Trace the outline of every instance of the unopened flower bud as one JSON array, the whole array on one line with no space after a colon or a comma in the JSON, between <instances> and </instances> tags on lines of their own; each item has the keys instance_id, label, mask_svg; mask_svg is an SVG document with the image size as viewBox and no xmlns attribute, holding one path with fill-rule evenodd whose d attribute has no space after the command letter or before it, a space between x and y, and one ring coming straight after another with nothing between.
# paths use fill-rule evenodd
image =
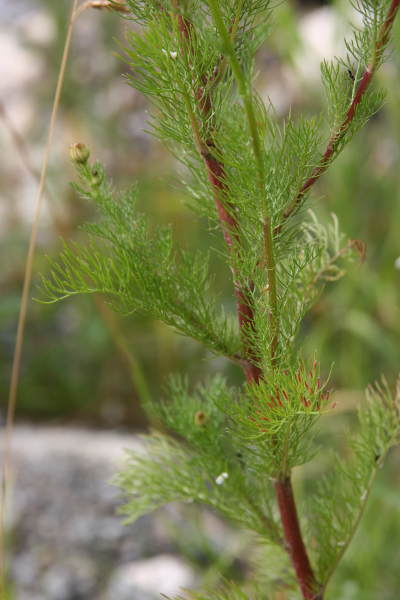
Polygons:
<instances>
[{"instance_id":1,"label":"unopened flower bud","mask_svg":"<svg viewBox=\"0 0 400 600\"><path fill-rule=\"evenodd\" d=\"M103 177L101 172L95 167L94 167L91 172L91 184L96 187L100 185L102 182Z\"/></svg>"},{"instance_id":2,"label":"unopened flower bud","mask_svg":"<svg viewBox=\"0 0 400 600\"><path fill-rule=\"evenodd\" d=\"M206 423L207 419L207 415L202 411L197 411L194 418L195 425L199 426L203 426Z\"/></svg>"},{"instance_id":3,"label":"unopened flower bud","mask_svg":"<svg viewBox=\"0 0 400 600\"><path fill-rule=\"evenodd\" d=\"M90 154L90 150L85 144L81 143L75 143L70 146L70 155L71 161L77 164L82 164L80 165L86 164L89 158Z\"/></svg>"}]
</instances>

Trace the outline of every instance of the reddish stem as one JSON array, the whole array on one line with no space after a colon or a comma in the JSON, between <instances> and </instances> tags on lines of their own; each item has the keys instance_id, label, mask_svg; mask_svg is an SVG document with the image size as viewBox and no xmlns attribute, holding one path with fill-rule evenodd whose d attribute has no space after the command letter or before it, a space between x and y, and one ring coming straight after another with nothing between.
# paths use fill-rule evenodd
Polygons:
<instances>
[{"instance_id":1,"label":"reddish stem","mask_svg":"<svg viewBox=\"0 0 400 600\"><path fill-rule=\"evenodd\" d=\"M305 600L322 600L322 595L314 593L317 586L301 535L290 479L276 482L276 493L282 520L286 543ZM225 171L223 163L215 157L215 150L213 141L209 139L197 140L200 152L205 165L210 183L212 187L217 210L226 243L231 253L235 248L240 249L239 226L233 211L226 201L227 191L225 180ZM247 382L258 383L262 377L262 371L256 364L256 357L249 341L247 332L254 329L254 314L249 295L252 290L252 282L244 289L234 280L239 325L245 348L246 361L243 366ZM206 92L208 82L203 80L203 85L193 92L198 102L199 111L206 120L210 117L212 109L212 100L210 94ZM177 16L178 27L185 44L182 48L182 52L186 52L191 37L194 33L192 24L179 13L178 0L174 0L174 5Z\"/></svg>"},{"instance_id":2,"label":"reddish stem","mask_svg":"<svg viewBox=\"0 0 400 600\"><path fill-rule=\"evenodd\" d=\"M214 197L220 221L222 225L224 237L229 250L232 251L234 237L236 243L239 243L238 228L238 224L235 218L226 210L223 200L227 190L224 181L225 175L224 168L221 162L219 161L208 152L202 154L205 165L207 169L208 177L214 192ZM237 302L237 309L239 326L244 344L245 354L248 360L244 363L243 368L248 382L258 382L262 376L262 370L255 364L256 360L252 346L249 343L247 334L248 328L254 330L254 315L250 299L248 295L252 290L253 285L251 281L246 291L234 280L235 295Z\"/></svg>"},{"instance_id":3,"label":"reddish stem","mask_svg":"<svg viewBox=\"0 0 400 600\"><path fill-rule=\"evenodd\" d=\"M277 480L275 484L275 489L282 523L287 550L291 559L303 596L304 600L322 600L323 597L315 578L307 553L302 537L293 491L290 478L288 477L282 480Z\"/></svg>"},{"instance_id":4,"label":"reddish stem","mask_svg":"<svg viewBox=\"0 0 400 600\"><path fill-rule=\"evenodd\" d=\"M383 50L388 41L392 27L400 5L400 0L392 0L390 7L377 39L372 60L365 70L358 85L353 99L347 111L343 121L336 131L331 134L319 165L315 167L310 176L302 186L293 201L283 213L283 219L287 219L296 209L308 189L314 185L314 184L327 169L330 161L338 144L347 132L355 116L356 110L369 86L376 70ZM279 233L283 224L276 226L274 233Z\"/></svg>"},{"instance_id":5,"label":"reddish stem","mask_svg":"<svg viewBox=\"0 0 400 600\"><path fill-rule=\"evenodd\" d=\"M212 139L196 139L200 154L204 163L213 192L216 208L226 244L230 252L240 249L239 225L233 214L233 207L227 203L227 190L225 169L221 160L216 158L215 145ZM248 382L258 382L262 376L262 371L256 364L256 358L253 348L248 339L248 330L254 330L254 315L250 296L253 286L252 282L245 288L236 281L236 274L233 268L235 297L236 297L239 326L244 346L244 352L246 359L243 363L243 368ZM208 78L203 76L201 86L194 90L194 96L197 100L199 111L205 121L209 119L213 108L211 95L207 90ZM190 41L194 34L193 23L179 12L179 5L178 0L174 0L174 6L177 17L178 28L182 39L185 42L181 49L183 53L190 50ZM216 78L217 74L213 72L212 79Z\"/></svg>"}]
</instances>

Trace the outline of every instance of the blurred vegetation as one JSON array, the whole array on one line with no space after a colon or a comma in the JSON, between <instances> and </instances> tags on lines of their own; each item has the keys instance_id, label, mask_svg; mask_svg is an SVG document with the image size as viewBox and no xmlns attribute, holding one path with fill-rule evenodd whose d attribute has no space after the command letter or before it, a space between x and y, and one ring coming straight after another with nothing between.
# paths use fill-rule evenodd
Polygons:
<instances>
[{"instance_id":1,"label":"blurred vegetation","mask_svg":"<svg viewBox=\"0 0 400 600\"><path fill-rule=\"evenodd\" d=\"M344 233L368 243L365 264L352 266L345 278L327 287L304 327L301 343L307 355L317 353L327 373L333 362L332 387L339 390L341 412L326 435L340 433L364 387L384 373L392 384L399 371L400 323L400 270L394 266L400 252L400 22L396 23L394 38L396 48L391 59L378 74L379 83L388 90L385 105L313 189L316 211L337 214ZM221 369L231 381L241 379L239 369L207 354L198 344L177 336L164 325L138 317L113 321L101 301L82 298L50 306L32 303L29 310L17 411L19 420L76 422L102 426L143 427L139 397L161 395L167 374L184 371L194 383ZM46 270L46 255L58 252L60 236L71 238L82 235L77 227L88 217L91 208L80 201L68 184L73 175L68 158L68 145L79 140L87 144L119 184L138 180L141 209L149 212L157 222L173 222L177 238L184 244L202 248L210 239L187 206L174 161L146 132L146 102L122 81L125 65L115 54L127 23L109 13L88 10L77 22L47 187L47 209L42 221L35 272ZM379 478L361 528L336 577L332 596L344 600L393 600L398 597L400 551L397 542L400 538L399 454L393 456ZM0 142L7 157L0 161L0 190L4 202L0 232L0 394L3 413L7 396L27 241L35 184L5 122L0 117ZM21 132L35 168L39 166L70 5L69 0L39 0L21 4L20 14L14 15L16 41L38 64L38 78L12 93L30 97L32 117L24 120L6 96L0 99L15 128ZM263 97L292 96L292 112L314 112L323 106L321 86L313 79L307 56L302 51L301 19L320 2L287 2L279 5L269 43L260 53L257 83ZM42 15L53 33L44 41L29 31L29 19ZM225 303L231 303L231 284L220 264L215 265L218 282L226 278ZM341 15L348 2L332 2L334 9ZM277 109L283 116L290 108L285 101ZM5 18L0 34L5 34L8 24Z\"/></svg>"}]
</instances>

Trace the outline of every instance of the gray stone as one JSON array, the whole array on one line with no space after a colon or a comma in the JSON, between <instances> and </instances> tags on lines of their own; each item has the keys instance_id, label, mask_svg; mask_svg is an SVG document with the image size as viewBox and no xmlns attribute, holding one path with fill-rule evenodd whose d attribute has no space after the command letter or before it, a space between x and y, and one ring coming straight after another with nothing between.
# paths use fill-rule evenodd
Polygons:
<instances>
[{"instance_id":1,"label":"gray stone","mask_svg":"<svg viewBox=\"0 0 400 600\"><path fill-rule=\"evenodd\" d=\"M172 555L164 554L146 560L138 561L124 565L117 570L111 578L107 596L107 600L112 600L117 597L120 600L160 600L160 594L164 594L168 596L173 596L179 593L184 588L193 586L195 578L193 569L180 559Z\"/></svg>"},{"instance_id":2,"label":"gray stone","mask_svg":"<svg viewBox=\"0 0 400 600\"><path fill-rule=\"evenodd\" d=\"M123 502L118 489L110 483L124 454L124 448L141 449L137 437L120 433L87 431L81 429L17 427L13 435L13 454L14 482L7 520L12 532L10 552L10 573L15 589L16 600L39 597L43 600L102 600L109 579L121 565L171 550L171 544L163 526L155 521L162 521L162 513L155 517L143 517L134 524L126 526L118 514L118 508ZM121 600L115 593L111 600Z\"/></svg>"}]
</instances>

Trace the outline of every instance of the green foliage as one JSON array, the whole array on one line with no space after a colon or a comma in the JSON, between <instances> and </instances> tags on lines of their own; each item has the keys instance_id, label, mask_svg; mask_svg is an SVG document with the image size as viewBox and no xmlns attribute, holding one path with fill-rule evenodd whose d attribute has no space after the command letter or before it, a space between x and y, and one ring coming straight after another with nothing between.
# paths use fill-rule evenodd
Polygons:
<instances>
[{"instance_id":1,"label":"green foliage","mask_svg":"<svg viewBox=\"0 0 400 600\"><path fill-rule=\"evenodd\" d=\"M66 247L44 284L49 303L74 294L101 292L109 297L113 307L128 315L136 310L153 317L244 366L248 381L238 390L232 390L218 377L193 393L185 381L172 378L166 401L146 406L154 420L166 431L142 437L143 450L131 453L116 481L129 498L124 511L132 520L171 501L204 503L277 547L277 560L263 591L292 588L293 573L282 555L286 548L292 560L296 549L287 539L287 522L281 531L273 501L273 483L289 485L291 469L312 459L315 453L315 424L328 407L327 382L322 383L317 360L308 366L297 349L296 336L303 319L316 300L324 283L337 280L344 274L344 259L364 258L364 245L341 234L335 215L325 224L319 223L309 206L308 190L377 108L382 96L369 85L369 78L380 64L388 38L384 30L389 5L388 1L360 3L365 25L346 46L352 58L321 66L327 97L328 147L322 147L320 130L324 119L287 119L283 127L252 91L252 57L267 32L264 23L270 9L269 2L260 0L228 1L206 0L128 2L133 18L141 24L127 33L126 57L132 71L128 81L153 102L152 130L172 151L186 168L192 207L225 235L226 247L224 258L233 275L239 325L218 306L208 268L208 256L174 247L170 228L151 231L146 219L136 211L135 191L116 193L99 164L89 165L87 156L75 158L81 178L78 192L98 205L103 220L85 227L93 241L91 245ZM370 485L371 475L398 435L398 398L392 402L387 387L370 391L368 406L360 412L360 431L351 443L355 458L346 464L341 462L319 485L310 503L317 542L313 565L317 571L312 587L325 584L351 538ZM213 598L247 598L245 591L233 589L214 593ZM355 59L354 83L347 73Z\"/></svg>"},{"instance_id":2,"label":"green foliage","mask_svg":"<svg viewBox=\"0 0 400 600\"><path fill-rule=\"evenodd\" d=\"M310 532L315 541L315 555L319 578L324 584L328 581L351 541L364 510L377 470L381 467L389 449L400 441L400 386L393 395L386 382L385 381L368 389L365 403L360 407L358 415L359 430L350 437L349 446L353 455L346 461L336 456L334 469L331 467L326 475L318 480L313 494L307 502L307 512L309 516Z\"/></svg>"},{"instance_id":3,"label":"green foliage","mask_svg":"<svg viewBox=\"0 0 400 600\"><path fill-rule=\"evenodd\" d=\"M252 572L251 581L241 584L223 581L216 589L206 589L196 592L186 591L186 593L173 599L175 600L267 600L273 599L284 590L285 596L288 600L298 600L300 596L297 590L297 585L292 566L284 549L271 544L259 543L255 540L256 552L251 562Z\"/></svg>"},{"instance_id":4,"label":"green foliage","mask_svg":"<svg viewBox=\"0 0 400 600\"><path fill-rule=\"evenodd\" d=\"M231 356L236 354L238 345L236 332L222 309L217 309L210 285L207 257L181 250L174 251L170 227L161 230L153 236L144 216L135 210L135 188L117 196L108 182L100 165L89 167L85 164L79 166L81 185L76 187L82 196L95 202L102 215L102 222L84 227L90 236L101 239L103 243L93 242L87 246L77 244L65 246L58 263L53 265L50 277L42 280L48 303L77 294L101 293L110 298L113 308L127 314L139 310L163 321L181 333L199 340L215 352Z\"/></svg>"},{"instance_id":5,"label":"green foliage","mask_svg":"<svg viewBox=\"0 0 400 600\"><path fill-rule=\"evenodd\" d=\"M194 394L189 393L187 383L174 377L171 381L168 401L150 407L151 414L156 415L169 430L178 436L178 440L169 435L157 434L143 438L144 454L130 453L126 466L118 477L118 484L134 499L124 509L133 518L150 511L167 502L178 500L205 503L220 511L223 515L268 539L279 540L279 532L272 513L272 490L268 480L260 479L251 460L247 465L246 450L240 451L234 440L227 416L224 411L232 400L232 395L222 380L218 377L206 387L202 387ZM186 440L183 445L179 440Z\"/></svg>"},{"instance_id":6,"label":"green foliage","mask_svg":"<svg viewBox=\"0 0 400 600\"><path fill-rule=\"evenodd\" d=\"M288 600L298 600L299 596L298 587L293 567L290 562L289 556L284 548L279 548L275 545L262 543L258 545L252 564L254 574L253 578L259 590L264 590L264 597L272 599L284 591Z\"/></svg>"},{"instance_id":7,"label":"green foliage","mask_svg":"<svg viewBox=\"0 0 400 600\"><path fill-rule=\"evenodd\" d=\"M352 39L346 41L347 57L330 62L323 61L321 68L321 73L327 96L327 116L330 129L338 132L332 139L334 150L329 161L334 160L355 134L381 106L385 95L383 91L371 86L365 91L362 101L356 106L355 115L346 129L342 129L341 125L346 119L349 108L357 93L358 87L367 70L375 71L381 64L388 39L380 40L382 28L386 19L390 5L390 1L377 2L368 0L357 1L353 5L361 15L363 23L363 28L354 27Z\"/></svg>"},{"instance_id":8,"label":"green foliage","mask_svg":"<svg viewBox=\"0 0 400 600\"><path fill-rule=\"evenodd\" d=\"M269 216L273 233L273 255L277 279L277 302L280 306L277 353L282 360L291 353L295 335L306 312L315 300L317 285L326 269L333 271L335 259L342 259L354 248L350 242L343 241L343 249L339 248L337 224L327 229L318 225L314 216L298 218L298 210L282 224L282 214L318 160L320 148L320 121L300 119L296 124L291 118L281 129L256 97L251 102L251 112L257 123L257 140L264 140L261 161L265 179L265 193L260 197L257 181L258 174L256 147L248 144L243 121L248 121L247 94L242 104L237 98L234 83L238 75L230 62L234 52L240 68L238 87L249 90L250 81L241 83L240 76L249 73L244 55L257 37L255 31L259 26L256 16L268 9L268 2L242 2L234 8L227 4L221 12L222 26L230 28L237 34L229 48L219 38L207 15L207 2L188 2L185 8L196 28L188 26L188 52L181 51L180 30L167 7L160 11L160 4L131 2L133 17L147 26L142 30L128 32L127 59L134 72L129 81L143 93L151 98L156 109L153 118L153 131L164 141L171 145L178 159L188 167L192 176L190 184L194 202L215 226L219 221L200 147L204 144L224 166L224 207L236 221L233 249L225 258L234 270L236 282L244 288L251 280L255 328L247 333L263 368L268 368L271 337L275 335L267 317L271 310L272 295L268 292L268 271L265 267L265 216ZM207 266L207 257L173 249L170 229L162 230L152 236L144 219L135 212L134 191L117 195L106 181L100 165L93 167L99 180L94 182L90 166L80 165L80 172L84 185L78 188L82 195L96 201L105 217L102 223L88 227L89 232L111 244L112 253L106 255L97 243L89 247L65 248L58 268L54 266L52 282L44 284L51 300L83 292L102 292L112 297L113 305L126 313L139 310L162 320L184 334L195 338L214 351L232 357L239 353L238 335L229 318L216 308L211 292ZM212 107L205 112L199 93ZM336 93L337 81L331 78L329 88ZM340 107L334 107L338 119L342 118Z\"/></svg>"},{"instance_id":9,"label":"green foliage","mask_svg":"<svg viewBox=\"0 0 400 600\"><path fill-rule=\"evenodd\" d=\"M244 390L244 394L235 405L231 407L232 417L237 426L237 433L242 439L252 442L253 461L257 465L258 477L266 472L274 476L283 476L289 473L292 468L311 459L315 451L313 447L311 429L326 406L329 395L321 381L316 361L310 368L300 361L297 365L280 371L274 371L269 378L258 383L249 383Z\"/></svg>"},{"instance_id":10,"label":"green foliage","mask_svg":"<svg viewBox=\"0 0 400 600\"><path fill-rule=\"evenodd\" d=\"M355 240L346 239L339 229L336 216L332 213L331 222L326 225L319 223L313 211L309 210L303 223L297 225L296 234L286 245L286 253L276 265L276 270L278 283L279 325L280 340L278 356L282 367L286 368L291 365L296 348L294 343L301 324L305 316L317 299L325 283L338 280L345 274L345 263L363 257L363 244ZM270 312L265 280L261 273L254 282L259 286L253 291L255 331L250 331L249 335L260 359L260 364L267 369L270 362L268 351L271 345L273 333L268 316ZM271 373L271 377L277 376Z\"/></svg>"},{"instance_id":11,"label":"green foliage","mask_svg":"<svg viewBox=\"0 0 400 600\"><path fill-rule=\"evenodd\" d=\"M261 600L262 596L258 595L256 596L252 594L251 597L242 591L239 586L233 584L229 584L220 589L201 592L187 592L187 594L178 596L174 599L170 598L167 600Z\"/></svg>"},{"instance_id":12,"label":"green foliage","mask_svg":"<svg viewBox=\"0 0 400 600\"><path fill-rule=\"evenodd\" d=\"M386 20L388 12L391 6L391 0L386 0L381 2L374 0L354 0L354 7L362 18L363 28L354 28L353 38L346 41L346 46L348 53L348 58L352 57L357 63L361 63L362 67L366 67L373 62L381 63L383 58L388 38L384 40L380 48L376 48L376 42L379 37L381 29Z\"/></svg>"}]
</instances>

